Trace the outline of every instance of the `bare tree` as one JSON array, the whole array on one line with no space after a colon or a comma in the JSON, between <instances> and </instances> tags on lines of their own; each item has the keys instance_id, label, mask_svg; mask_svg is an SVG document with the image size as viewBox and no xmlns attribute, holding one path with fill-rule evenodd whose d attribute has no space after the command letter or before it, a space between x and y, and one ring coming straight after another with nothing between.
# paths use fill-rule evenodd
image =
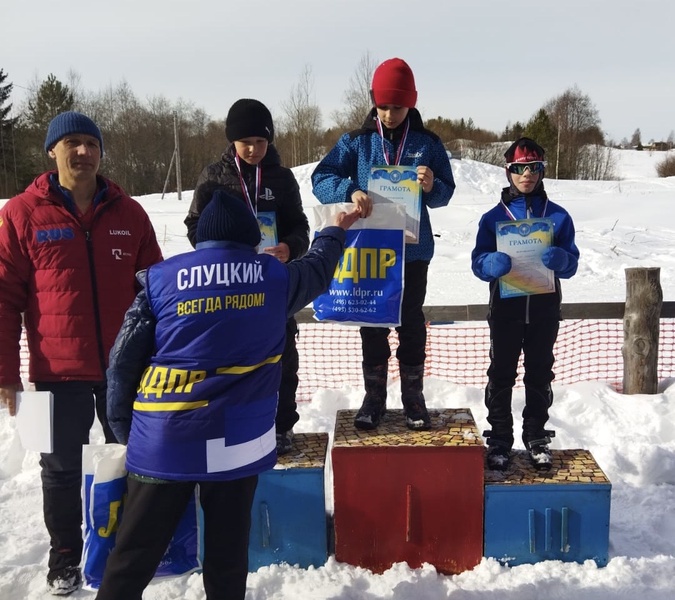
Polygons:
<instances>
[{"instance_id":1,"label":"bare tree","mask_svg":"<svg viewBox=\"0 0 675 600\"><path fill-rule=\"evenodd\" d=\"M367 51L361 58L354 72L349 80L349 86L344 95L345 109L335 111L331 115L338 129L342 131L350 131L361 126L373 105L370 92L373 73L378 63Z\"/></svg>"},{"instance_id":2,"label":"bare tree","mask_svg":"<svg viewBox=\"0 0 675 600\"><path fill-rule=\"evenodd\" d=\"M557 129L559 137L558 146L555 153L558 158L558 173L560 178L568 178L573 179L577 177L578 164L581 148L587 143L604 144L604 137L599 128L600 120L598 113L589 96L582 93L575 85L559 96L548 101L544 106L552 125Z\"/></svg>"},{"instance_id":3,"label":"bare tree","mask_svg":"<svg viewBox=\"0 0 675 600\"><path fill-rule=\"evenodd\" d=\"M609 147L595 144L587 144L582 147L579 154L577 169L577 179L594 180L612 180L616 178L615 166L616 168L615 150Z\"/></svg>"},{"instance_id":4,"label":"bare tree","mask_svg":"<svg viewBox=\"0 0 675 600\"><path fill-rule=\"evenodd\" d=\"M499 166L504 166L504 153L511 143L507 142L492 142L488 143L478 142L471 140L456 140L461 142L459 147L461 159L471 159L476 161Z\"/></svg>"},{"instance_id":5,"label":"bare tree","mask_svg":"<svg viewBox=\"0 0 675 600\"><path fill-rule=\"evenodd\" d=\"M311 67L306 65L297 84L292 88L290 98L281 104L284 112L283 131L277 142L280 152L284 149L284 144L290 146L290 160L285 161L287 165L291 167L312 162L320 158L321 120L321 112L314 99L314 82Z\"/></svg>"}]
</instances>

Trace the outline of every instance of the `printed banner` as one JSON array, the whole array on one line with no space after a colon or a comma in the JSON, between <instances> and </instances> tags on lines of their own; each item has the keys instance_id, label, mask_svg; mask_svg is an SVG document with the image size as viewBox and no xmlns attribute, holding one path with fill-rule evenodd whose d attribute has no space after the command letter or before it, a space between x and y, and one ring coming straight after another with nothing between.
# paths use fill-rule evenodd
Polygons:
<instances>
[{"instance_id":1,"label":"printed banner","mask_svg":"<svg viewBox=\"0 0 675 600\"><path fill-rule=\"evenodd\" d=\"M372 216L360 220L348 230L345 250L337 267L328 291L317 298L314 302L315 319L319 321L328 320L351 325L389 327L400 325L400 317L403 287L405 248L405 207L400 204L374 204ZM333 222L333 215L337 212L351 210L352 204L346 203L315 207L315 220L317 232Z\"/></svg>"},{"instance_id":2,"label":"printed banner","mask_svg":"<svg viewBox=\"0 0 675 600\"><path fill-rule=\"evenodd\" d=\"M502 298L547 293L555 291L554 273L543 265L541 258L543 253L553 242L554 225L550 219L537 218L529 219L504 221L496 223L496 234L497 250L506 253L511 257L512 265L511 271L499 279L500 294Z\"/></svg>"},{"instance_id":3,"label":"printed banner","mask_svg":"<svg viewBox=\"0 0 675 600\"><path fill-rule=\"evenodd\" d=\"M115 544L118 527L123 515L123 508L127 490L126 485L127 472L125 468L126 446L119 444L83 445L83 491L84 541L82 568L85 586L89 589L98 589L102 580L107 559ZM191 500L177 528L166 552L156 572L155 577L184 574L201 568L198 526L198 505L195 494Z\"/></svg>"}]
</instances>

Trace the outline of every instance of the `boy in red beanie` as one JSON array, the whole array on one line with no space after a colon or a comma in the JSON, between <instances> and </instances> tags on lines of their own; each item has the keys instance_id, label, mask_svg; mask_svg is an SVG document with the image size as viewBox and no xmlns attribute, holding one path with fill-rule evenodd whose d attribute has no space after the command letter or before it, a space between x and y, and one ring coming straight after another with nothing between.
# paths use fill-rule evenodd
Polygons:
<instances>
[{"instance_id":1,"label":"boy in red beanie","mask_svg":"<svg viewBox=\"0 0 675 600\"><path fill-rule=\"evenodd\" d=\"M448 155L440 139L424 127L421 116L416 108L417 96L414 75L408 64L400 58L392 58L381 63L373 73L371 95L374 106L360 129L344 134L335 146L318 165L312 175L313 192L322 204L351 202L359 206L363 219L372 214L373 202L366 192L372 167L383 165L404 165L416 167L418 181L422 189L420 225L418 243L406 245L403 295L400 326L396 328L400 340L396 355L399 362L402 400L407 426L415 431L429 429L431 424L423 393L423 381L426 339L426 321L423 310L427 283L427 272L434 248L428 209L446 206L454 193L455 185ZM388 338L390 331L387 327L362 327L360 331L362 340L362 363L366 393L362 405L355 418L355 426L360 429L376 429L386 409L388 362L391 354Z\"/></svg>"}]
</instances>

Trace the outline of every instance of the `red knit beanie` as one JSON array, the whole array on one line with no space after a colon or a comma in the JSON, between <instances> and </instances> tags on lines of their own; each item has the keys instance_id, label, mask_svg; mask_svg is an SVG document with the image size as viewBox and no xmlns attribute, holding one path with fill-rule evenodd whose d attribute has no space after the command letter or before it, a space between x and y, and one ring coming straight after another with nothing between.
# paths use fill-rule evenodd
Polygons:
<instances>
[{"instance_id":1,"label":"red knit beanie","mask_svg":"<svg viewBox=\"0 0 675 600\"><path fill-rule=\"evenodd\" d=\"M416 106L417 94L413 72L407 63L399 58L392 58L381 63L374 72L371 89L371 95L375 106L390 105L412 108Z\"/></svg>"}]
</instances>

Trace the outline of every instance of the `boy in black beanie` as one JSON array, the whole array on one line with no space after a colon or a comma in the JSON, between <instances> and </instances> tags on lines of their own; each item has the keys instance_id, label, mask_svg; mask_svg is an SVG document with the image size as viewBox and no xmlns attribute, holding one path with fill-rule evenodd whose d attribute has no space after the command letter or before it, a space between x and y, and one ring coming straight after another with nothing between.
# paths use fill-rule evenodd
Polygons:
<instances>
[{"instance_id":1,"label":"boy in black beanie","mask_svg":"<svg viewBox=\"0 0 675 600\"><path fill-rule=\"evenodd\" d=\"M257 100L244 98L236 101L227 112L225 133L230 144L218 161L205 167L197 180L192 203L185 221L190 242L194 247L199 216L210 199L211 194L200 189L208 182L223 185L230 194L242 200L253 214L259 217L264 213L275 221L277 236L276 243L263 249L264 253L271 254L284 263L304 256L309 246L309 224L303 208L298 184L291 170L281 165L280 157L274 145L274 127L271 113L263 103ZM293 427L299 419L296 402L299 360L296 344L298 329L296 320L292 317L287 322L287 341L282 357L282 378L279 391L279 403L276 421L278 455L288 453L292 448Z\"/></svg>"}]
</instances>

